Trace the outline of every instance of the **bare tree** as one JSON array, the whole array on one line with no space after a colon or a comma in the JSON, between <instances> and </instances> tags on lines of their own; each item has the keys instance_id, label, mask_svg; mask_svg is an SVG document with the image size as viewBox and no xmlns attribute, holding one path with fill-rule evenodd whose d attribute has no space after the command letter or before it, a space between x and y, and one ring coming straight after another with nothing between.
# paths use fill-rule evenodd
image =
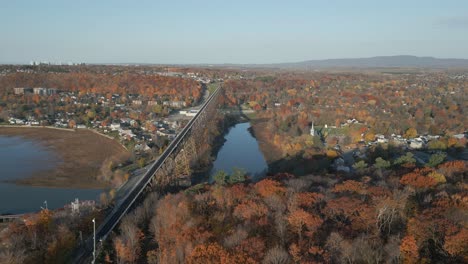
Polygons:
<instances>
[{"instance_id":1,"label":"bare tree","mask_svg":"<svg viewBox=\"0 0 468 264\"><path fill-rule=\"evenodd\" d=\"M248 233L245 228L239 226L233 233L233 234L229 236L224 239L224 246L227 248L232 248L238 245L244 240L248 237Z\"/></svg>"},{"instance_id":2,"label":"bare tree","mask_svg":"<svg viewBox=\"0 0 468 264\"><path fill-rule=\"evenodd\" d=\"M9 264L20 264L24 263L26 256L25 251L23 250L17 250L7 249L3 251L0 251L0 263Z\"/></svg>"},{"instance_id":3,"label":"bare tree","mask_svg":"<svg viewBox=\"0 0 468 264\"><path fill-rule=\"evenodd\" d=\"M355 263L355 252L354 252L351 244L346 240L338 233L332 232L329 236L325 245L326 249L330 252L330 254L334 263Z\"/></svg>"},{"instance_id":4,"label":"bare tree","mask_svg":"<svg viewBox=\"0 0 468 264\"><path fill-rule=\"evenodd\" d=\"M275 214L275 221L276 233L280 240L280 244L283 245L284 245L286 240L287 230L288 225L283 212L277 211Z\"/></svg>"},{"instance_id":5,"label":"bare tree","mask_svg":"<svg viewBox=\"0 0 468 264\"><path fill-rule=\"evenodd\" d=\"M277 246L268 250L263 261L264 264L286 264L292 262L288 253L284 248Z\"/></svg>"},{"instance_id":6,"label":"bare tree","mask_svg":"<svg viewBox=\"0 0 468 264\"><path fill-rule=\"evenodd\" d=\"M136 260L141 252L140 243L140 238L141 230L137 226L137 224L134 219L137 217L133 214L123 218L120 227L121 234L120 238L125 246L127 247L128 251L129 259Z\"/></svg>"},{"instance_id":7,"label":"bare tree","mask_svg":"<svg viewBox=\"0 0 468 264\"><path fill-rule=\"evenodd\" d=\"M395 264L400 262L400 240L397 236L393 236L388 239L388 243L384 246L384 250L386 254L387 258L385 262L389 264Z\"/></svg>"},{"instance_id":8,"label":"bare tree","mask_svg":"<svg viewBox=\"0 0 468 264\"><path fill-rule=\"evenodd\" d=\"M366 263L371 264L375 264L382 263L384 254L381 242L379 238L373 239L368 236L362 236L355 239L352 244L352 248L356 255L358 262Z\"/></svg>"},{"instance_id":9,"label":"bare tree","mask_svg":"<svg viewBox=\"0 0 468 264\"><path fill-rule=\"evenodd\" d=\"M311 182L303 178L294 178L296 179L291 179L286 182L287 186L295 192L300 192L307 191L311 184Z\"/></svg>"},{"instance_id":10,"label":"bare tree","mask_svg":"<svg viewBox=\"0 0 468 264\"><path fill-rule=\"evenodd\" d=\"M270 208L275 212L284 212L286 209L286 207L284 203L281 198L277 195L273 195L266 197L263 199L269 208Z\"/></svg>"},{"instance_id":11,"label":"bare tree","mask_svg":"<svg viewBox=\"0 0 468 264\"><path fill-rule=\"evenodd\" d=\"M409 192L405 190L395 190L393 193L393 197L384 199L379 202L376 207L377 211L377 219L376 224L381 233L391 234L392 228L397 221L404 220L404 210L409 196Z\"/></svg>"}]
</instances>

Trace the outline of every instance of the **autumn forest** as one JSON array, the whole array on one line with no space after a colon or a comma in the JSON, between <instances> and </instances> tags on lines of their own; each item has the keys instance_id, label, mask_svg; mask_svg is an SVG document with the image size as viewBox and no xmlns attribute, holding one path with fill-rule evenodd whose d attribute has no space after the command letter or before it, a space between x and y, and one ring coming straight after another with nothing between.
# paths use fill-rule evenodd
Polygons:
<instances>
[{"instance_id":1,"label":"autumn forest","mask_svg":"<svg viewBox=\"0 0 468 264\"><path fill-rule=\"evenodd\" d=\"M468 72L461 70L398 69L319 71L223 67L81 66L2 67L0 78L0 122L4 123L13 116L44 118L52 112L77 112L70 122L89 124L99 119L106 125L114 123L128 114L135 122L132 127L155 135L156 125L145 122L152 117L164 118L177 113L179 109L162 102L184 102L186 107L198 105L214 86L222 86L223 92L218 115L204 136L208 139L200 149L209 152L192 172L202 174L208 171L230 126L241 121L248 122L268 165L267 177L255 182L249 172L238 170L230 175L223 172L216 174L212 182L193 180L191 186L174 186L145 194L99 247L98 263L329 263L468 263L468 223L467 146ZM90 220L95 218L99 223L116 204L110 196L105 203L78 215L69 214L62 210L42 210L5 225L0 232L0 263L65 263L71 260L85 237L92 235ZM14 94L15 87L53 87L62 92L85 98L95 94L98 99L82 105L61 100L61 95ZM162 153L170 141L165 139L163 144L149 144L151 154L116 161L106 169L107 174L114 175L119 163L142 163L139 168L151 163ZM127 108L105 105L105 97L111 103L117 96L138 101L138 105ZM125 178L120 176L117 186L127 180L131 172Z\"/></svg>"}]
</instances>

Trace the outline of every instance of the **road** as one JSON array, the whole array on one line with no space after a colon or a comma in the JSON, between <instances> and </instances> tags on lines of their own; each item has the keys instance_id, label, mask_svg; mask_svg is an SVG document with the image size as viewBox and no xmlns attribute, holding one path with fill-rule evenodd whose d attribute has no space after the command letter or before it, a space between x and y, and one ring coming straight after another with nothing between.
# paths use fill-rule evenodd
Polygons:
<instances>
[{"instance_id":1,"label":"road","mask_svg":"<svg viewBox=\"0 0 468 264\"><path fill-rule=\"evenodd\" d=\"M127 195L119 204L115 206L111 213L106 217L101 225L96 229L96 242L101 241L105 239L131 207L146 187L151 181L154 174L164 163L171 153L176 149L191 129L196 120L205 109L207 106L219 92L221 88L219 87L202 106L196 116L194 116L184 128L170 144L160 157L151 165L146 173L136 181L135 185L130 190ZM86 240L84 245L79 251L74 259L73 263L84 263L88 261L92 258L93 242L93 238L91 237Z\"/></svg>"},{"instance_id":2,"label":"road","mask_svg":"<svg viewBox=\"0 0 468 264\"><path fill-rule=\"evenodd\" d=\"M144 167L133 171L128 181L118 188L115 199L115 203L117 206L120 205L127 196L132 189L140 179L149 169L152 165L152 163ZM205 89L203 96L204 97L200 100L200 104L196 106L191 107L185 110L189 111L190 110L200 110L210 97L210 93L208 89ZM178 112L170 115L165 119L173 121L178 120L189 120L193 118L185 115L182 115Z\"/></svg>"},{"instance_id":3,"label":"road","mask_svg":"<svg viewBox=\"0 0 468 264\"><path fill-rule=\"evenodd\" d=\"M183 110L189 111L192 110L200 110L201 108L207 101L210 97L210 93L207 88L205 91L201 100L201 102L199 105L184 109L180 109ZM192 117L181 114L180 114L178 110L177 112L170 115L165 119L172 121L184 120L188 120L192 119Z\"/></svg>"}]
</instances>

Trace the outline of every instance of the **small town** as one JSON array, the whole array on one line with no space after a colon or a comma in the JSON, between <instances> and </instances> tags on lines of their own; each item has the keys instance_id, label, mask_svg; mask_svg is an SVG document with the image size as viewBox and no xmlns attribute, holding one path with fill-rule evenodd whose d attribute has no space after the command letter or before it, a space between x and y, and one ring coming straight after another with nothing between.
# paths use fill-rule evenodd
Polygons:
<instances>
[{"instance_id":1,"label":"small town","mask_svg":"<svg viewBox=\"0 0 468 264\"><path fill-rule=\"evenodd\" d=\"M468 1L368 1L183 1L25 1L5 1L0 9L0 136L0 264L173 264L316 264L408 264L468 263Z\"/></svg>"},{"instance_id":2,"label":"small town","mask_svg":"<svg viewBox=\"0 0 468 264\"><path fill-rule=\"evenodd\" d=\"M152 98L138 94L122 94L116 93L108 94L75 92L51 88L37 87L33 88L23 87L14 87L11 92L15 97L11 100L30 100L42 106L34 109L16 109L5 118L3 123L13 126L38 126L68 129L88 129L118 140L124 147L138 155L145 153L152 153L159 154L185 125L198 111L194 106L199 105L209 96L209 92L198 102L189 103L181 100L171 100L167 97ZM211 84L211 79L200 77L194 73L187 73L169 72L158 75L192 79L201 85Z\"/></svg>"}]
</instances>

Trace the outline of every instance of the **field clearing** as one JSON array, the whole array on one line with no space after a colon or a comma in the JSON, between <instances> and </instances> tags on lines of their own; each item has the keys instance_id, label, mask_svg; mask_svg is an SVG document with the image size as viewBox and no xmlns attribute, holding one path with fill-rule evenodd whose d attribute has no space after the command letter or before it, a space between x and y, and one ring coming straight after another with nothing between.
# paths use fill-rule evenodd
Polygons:
<instances>
[{"instance_id":1,"label":"field clearing","mask_svg":"<svg viewBox=\"0 0 468 264\"><path fill-rule=\"evenodd\" d=\"M50 150L54 151L61 160L57 167L52 170L35 173L32 177L15 181L15 183L25 185L47 187L72 188L95 188L100 189L109 187L110 184L96 180L103 162L108 158L126 154L127 150L114 140L110 139L87 130L61 130L49 128L33 127L0 127L0 135L8 136L23 137L34 141Z\"/></svg>"}]
</instances>

